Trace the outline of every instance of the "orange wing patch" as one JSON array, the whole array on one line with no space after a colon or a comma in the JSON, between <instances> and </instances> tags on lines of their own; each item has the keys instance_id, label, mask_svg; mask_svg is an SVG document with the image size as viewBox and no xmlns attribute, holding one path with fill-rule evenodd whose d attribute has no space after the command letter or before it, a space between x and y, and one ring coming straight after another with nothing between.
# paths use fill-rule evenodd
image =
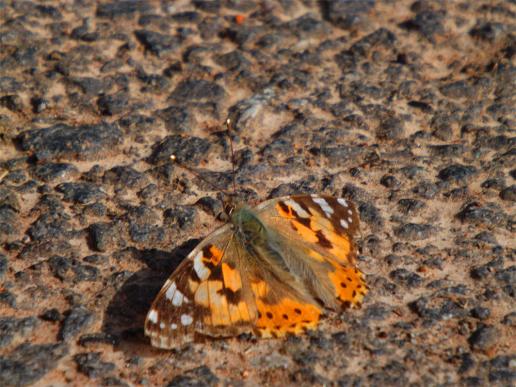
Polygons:
<instances>
[{"instance_id":1,"label":"orange wing patch","mask_svg":"<svg viewBox=\"0 0 516 387\"><path fill-rule=\"evenodd\" d=\"M342 302L344 307L348 307L352 305L359 307L361 307L363 299L366 294L368 289L363 277L363 275L357 268L343 267L339 265L335 265L335 270L329 273L328 276L335 289L335 296Z\"/></svg>"},{"instance_id":2,"label":"orange wing patch","mask_svg":"<svg viewBox=\"0 0 516 387\"><path fill-rule=\"evenodd\" d=\"M259 299L257 300L258 318L256 322L256 328L257 332L260 336L265 338L276 337L282 337L289 333L292 334L300 334L309 329L315 329L319 321L321 313L320 309L316 306L312 304L299 302L299 301L287 298L283 298L278 304L268 304Z\"/></svg>"},{"instance_id":3,"label":"orange wing patch","mask_svg":"<svg viewBox=\"0 0 516 387\"><path fill-rule=\"evenodd\" d=\"M258 312L258 316L255 325L257 335L264 338L278 337L282 337L288 334L301 334L306 330L316 328L320 319L321 311L315 304L306 303L287 297L282 298L279 302L272 304L265 301L269 288L264 281L257 281L252 283L252 289L256 297L256 304Z\"/></svg>"}]
</instances>

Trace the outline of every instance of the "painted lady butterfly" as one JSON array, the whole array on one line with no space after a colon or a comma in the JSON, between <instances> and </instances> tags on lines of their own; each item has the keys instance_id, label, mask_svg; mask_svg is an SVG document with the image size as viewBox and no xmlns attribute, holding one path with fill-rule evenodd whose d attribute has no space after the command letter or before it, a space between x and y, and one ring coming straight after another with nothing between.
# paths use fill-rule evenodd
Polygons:
<instances>
[{"instance_id":1,"label":"painted lady butterfly","mask_svg":"<svg viewBox=\"0 0 516 387\"><path fill-rule=\"evenodd\" d=\"M230 221L203 240L187 257L167 280L151 306L145 322L145 334L150 337L153 346L168 349L193 340L196 334L218 337L234 336L244 333L253 333L259 337L281 337L287 334L299 334L317 326L324 309L336 310L353 306L360 307L368 288L361 272L355 267L356 249L353 240L359 226L359 219L354 205L345 199L319 195L295 195L266 201L256 207L238 206L229 214Z\"/></svg>"}]
</instances>

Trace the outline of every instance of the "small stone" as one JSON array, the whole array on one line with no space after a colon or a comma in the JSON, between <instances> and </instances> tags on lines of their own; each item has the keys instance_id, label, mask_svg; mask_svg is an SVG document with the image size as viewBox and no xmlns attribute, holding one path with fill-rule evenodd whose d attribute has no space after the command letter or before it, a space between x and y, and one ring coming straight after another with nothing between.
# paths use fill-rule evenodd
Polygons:
<instances>
[{"instance_id":1,"label":"small stone","mask_svg":"<svg viewBox=\"0 0 516 387\"><path fill-rule=\"evenodd\" d=\"M81 306L74 308L70 310L68 314L65 318L62 325L61 329L59 333L59 338L62 340L67 341L75 337L85 329L93 322L94 316L90 311Z\"/></svg>"},{"instance_id":2,"label":"small stone","mask_svg":"<svg viewBox=\"0 0 516 387\"><path fill-rule=\"evenodd\" d=\"M62 316L58 309L54 308L50 309L49 309L42 313L39 317L43 320L53 322L57 322L62 320Z\"/></svg>"},{"instance_id":3,"label":"small stone","mask_svg":"<svg viewBox=\"0 0 516 387\"><path fill-rule=\"evenodd\" d=\"M405 198L398 201L398 205L400 209L400 211L406 215L413 214L417 213L417 212L425 207L425 203L419 200L415 199L407 198Z\"/></svg>"},{"instance_id":4,"label":"small stone","mask_svg":"<svg viewBox=\"0 0 516 387\"><path fill-rule=\"evenodd\" d=\"M107 194L97 186L95 184L87 182L69 182L67 183L63 183L57 186L56 190L64 194L63 200L68 201L75 202L81 204L89 204L93 202L101 200L107 197Z\"/></svg>"},{"instance_id":5,"label":"small stone","mask_svg":"<svg viewBox=\"0 0 516 387\"><path fill-rule=\"evenodd\" d=\"M378 128L376 132L377 138L385 140L397 140L402 138L405 132L404 125L403 121L401 119L394 117L390 117L382 122Z\"/></svg>"},{"instance_id":6,"label":"small stone","mask_svg":"<svg viewBox=\"0 0 516 387\"><path fill-rule=\"evenodd\" d=\"M101 359L101 352L90 352L88 353L79 353L74 355L74 359L77 365L79 372L84 374L90 378L104 377L115 369L115 364L108 362L103 362Z\"/></svg>"},{"instance_id":7,"label":"small stone","mask_svg":"<svg viewBox=\"0 0 516 387\"><path fill-rule=\"evenodd\" d=\"M66 163L46 163L39 165L34 168L34 175L38 178L45 182L54 183L65 180L69 180L78 176L79 175L79 171L74 165Z\"/></svg>"},{"instance_id":8,"label":"small stone","mask_svg":"<svg viewBox=\"0 0 516 387\"><path fill-rule=\"evenodd\" d=\"M511 186L504 189L500 192L500 197L502 200L509 201L513 202L516 201L516 185L511 185Z\"/></svg>"},{"instance_id":9,"label":"small stone","mask_svg":"<svg viewBox=\"0 0 516 387\"><path fill-rule=\"evenodd\" d=\"M507 325L513 328L516 328L516 311L514 312L508 313L508 314L504 316L502 320L502 324Z\"/></svg>"},{"instance_id":10,"label":"small stone","mask_svg":"<svg viewBox=\"0 0 516 387\"><path fill-rule=\"evenodd\" d=\"M398 189L401 185L401 183L395 176L391 175L385 175L381 178L380 183L381 184L387 188L396 189Z\"/></svg>"},{"instance_id":11,"label":"small stone","mask_svg":"<svg viewBox=\"0 0 516 387\"><path fill-rule=\"evenodd\" d=\"M443 24L444 18L446 14L445 11L423 10L418 12L414 18L405 22L401 24L401 27L419 32L423 36L429 40L430 42L434 42L436 35L440 35L444 34L444 28Z\"/></svg>"},{"instance_id":12,"label":"small stone","mask_svg":"<svg viewBox=\"0 0 516 387\"><path fill-rule=\"evenodd\" d=\"M11 343L15 336L24 336L31 333L38 325L38 320L34 317L21 318L7 317L2 317L0 320L0 348L5 347Z\"/></svg>"},{"instance_id":13,"label":"small stone","mask_svg":"<svg viewBox=\"0 0 516 387\"><path fill-rule=\"evenodd\" d=\"M183 106L171 105L165 109L157 111L157 116L164 121L166 129L171 133L177 134L181 133L190 132L192 121L193 121L188 109Z\"/></svg>"},{"instance_id":14,"label":"small stone","mask_svg":"<svg viewBox=\"0 0 516 387\"><path fill-rule=\"evenodd\" d=\"M99 4L96 11L96 16L106 18L112 18L131 15L137 12L146 12L151 10L152 8L148 1L142 0L118 0L116 1Z\"/></svg>"},{"instance_id":15,"label":"small stone","mask_svg":"<svg viewBox=\"0 0 516 387\"><path fill-rule=\"evenodd\" d=\"M8 257L0 253L0 281L2 280L4 276L8 269Z\"/></svg>"},{"instance_id":16,"label":"small stone","mask_svg":"<svg viewBox=\"0 0 516 387\"><path fill-rule=\"evenodd\" d=\"M407 287L412 288L421 286L422 282L423 282L422 278L418 274L414 273L402 268L390 272L389 277L397 283Z\"/></svg>"},{"instance_id":17,"label":"small stone","mask_svg":"<svg viewBox=\"0 0 516 387\"><path fill-rule=\"evenodd\" d=\"M394 230L395 235L402 239L409 240L421 240L429 238L435 231L435 229L433 226L426 224L422 224L408 223L399 227Z\"/></svg>"},{"instance_id":18,"label":"small stone","mask_svg":"<svg viewBox=\"0 0 516 387\"><path fill-rule=\"evenodd\" d=\"M491 312L489 308L487 308L478 306L474 308L470 310L472 317L482 320L488 319L491 314Z\"/></svg>"},{"instance_id":19,"label":"small stone","mask_svg":"<svg viewBox=\"0 0 516 387\"><path fill-rule=\"evenodd\" d=\"M226 94L224 88L213 82L204 80L194 79L186 79L188 80L181 81L171 94L170 98L175 100L184 102L189 101L199 101L204 100L213 101L217 101L223 98Z\"/></svg>"},{"instance_id":20,"label":"small stone","mask_svg":"<svg viewBox=\"0 0 516 387\"><path fill-rule=\"evenodd\" d=\"M193 206L183 205L179 205L174 208L168 209L163 214L164 218L164 222L168 224L173 225L177 224L181 230L186 228L193 227L194 225L196 214L196 208Z\"/></svg>"},{"instance_id":21,"label":"small stone","mask_svg":"<svg viewBox=\"0 0 516 387\"><path fill-rule=\"evenodd\" d=\"M461 181L466 179L473 175L477 172L476 168L471 166L466 166L458 164L453 164L441 170L438 175L438 178L445 181Z\"/></svg>"},{"instance_id":22,"label":"small stone","mask_svg":"<svg viewBox=\"0 0 516 387\"><path fill-rule=\"evenodd\" d=\"M38 161L48 161L59 158L65 158L69 159L76 158L83 160L88 160L94 158L98 158L101 153L109 151L123 140L123 135L119 128L113 125L105 123L100 124L72 126L59 124L46 128L29 130L24 132L18 137L21 147L25 151L29 151L34 152Z\"/></svg>"},{"instance_id":23,"label":"small stone","mask_svg":"<svg viewBox=\"0 0 516 387\"><path fill-rule=\"evenodd\" d=\"M473 350L485 351L495 346L500 338L500 333L498 329L493 326L489 325L481 325L478 329L474 331L472 335L469 337L468 341Z\"/></svg>"},{"instance_id":24,"label":"small stone","mask_svg":"<svg viewBox=\"0 0 516 387\"><path fill-rule=\"evenodd\" d=\"M109 223L97 223L90 225L89 229L89 233L91 240L92 246L95 250L103 252L103 251L107 251L108 248L115 248L119 246L123 245L122 230L122 225L117 222L113 222Z\"/></svg>"},{"instance_id":25,"label":"small stone","mask_svg":"<svg viewBox=\"0 0 516 387\"><path fill-rule=\"evenodd\" d=\"M375 6L375 0L333 0L335 1L323 2L322 6L324 18L338 27L344 29L350 29L368 20L368 12Z\"/></svg>"},{"instance_id":26,"label":"small stone","mask_svg":"<svg viewBox=\"0 0 516 387\"><path fill-rule=\"evenodd\" d=\"M9 95L1 97L0 98L0 106L4 107L14 112L21 112L23 109L23 104L21 98L17 95Z\"/></svg>"},{"instance_id":27,"label":"small stone","mask_svg":"<svg viewBox=\"0 0 516 387\"><path fill-rule=\"evenodd\" d=\"M5 386L23 386L35 383L46 374L55 368L58 364L59 360L68 354L68 346L62 343L56 344L43 344L33 345L26 343L17 347L7 356L0 356L0 385Z\"/></svg>"},{"instance_id":28,"label":"small stone","mask_svg":"<svg viewBox=\"0 0 516 387\"><path fill-rule=\"evenodd\" d=\"M99 109L102 114L111 116L123 113L129 108L129 98L127 94L123 93L120 93L112 95L104 95L98 98L97 104Z\"/></svg>"},{"instance_id":29,"label":"small stone","mask_svg":"<svg viewBox=\"0 0 516 387\"><path fill-rule=\"evenodd\" d=\"M219 382L219 378L206 366L201 366L187 371L182 374L175 377L167 384L167 387L178 387L189 386L193 387L202 386L216 386Z\"/></svg>"},{"instance_id":30,"label":"small stone","mask_svg":"<svg viewBox=\"0 0 516 387\"><path fill-rule=\"evenodd\" d=\"M160 58L179 49L181 41L179 37L175 36L167 35L152 31L148 30L136 30L135 34L140 43L144 46L146 50L150 52Z\"/></svg>"},{"instance_id":31,"label":"small stone","mask_svg":"<svg viewBox=\"0 0 516 387\"><path fill-rule=\"evenodd\" d=\"M171 163L170 156L173 155L182 163L189 162L187 163L197 164L208 152L211 146L210 142L205 139L197 137L186 137L178 135L172 135L165 138L153 147L153 151L149 159L152 164Z\"/></svg>"}]
</instances>

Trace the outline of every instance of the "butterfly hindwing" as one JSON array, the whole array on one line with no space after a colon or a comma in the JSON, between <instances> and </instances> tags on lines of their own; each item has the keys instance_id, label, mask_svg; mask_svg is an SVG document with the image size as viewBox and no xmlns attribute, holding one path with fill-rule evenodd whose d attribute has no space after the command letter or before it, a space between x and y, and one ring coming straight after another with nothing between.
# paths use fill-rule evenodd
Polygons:
<instances>
[{"instance_id":1,"label":"butterfly hindwing","mask_svg":"<svg viewBox=\"0 0 516 387\"><path fill-rule=\"evenodd\" d=\"M300 277L325 306L331 308L354 305L360 306L367 289L362 273L355 267L356 257L356 249L353 239L359 228L359 219L354 205L346 200L329 196L303 195L294 196L272 199L261 204L256 208L261 220L267 227L281 236L285 258L294 257L290 259L293 265L303 266ZM296 258L303 263L295 263Z\"/></svg>"}]
</instances>

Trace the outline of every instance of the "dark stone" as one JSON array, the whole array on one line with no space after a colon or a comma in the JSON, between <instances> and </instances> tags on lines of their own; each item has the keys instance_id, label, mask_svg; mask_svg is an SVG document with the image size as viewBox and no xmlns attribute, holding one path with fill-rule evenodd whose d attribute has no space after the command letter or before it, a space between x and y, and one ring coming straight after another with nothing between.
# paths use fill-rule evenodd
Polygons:
<instances>
[{"instance_id":1,"label":"dark stone","mask_svg":"<svg viewBox=\"0 0 516 387\"><path fill-rule=\"evenodd\" d=\"M511 186L504 189L500 192L500 197L502 200L511 201L513 202L516 201L516 185L511 185Z\"/></svg>"},{"instance_id":2,"label":"dark stone","mask_svg":"<svg viewBox=\"0 0 516 387\"><path fill-rule=\"evenodd\" d=\"M500 23L488 21L487 22L479 21L469 32L472 37L481 39L490 42L494 42L506 32L507 30L506 26Z\"/></svg>"},{"instance_id":3,"label":"dark stone","mask_svg":"<svg viewBox=\"0 0 516 387\"><path fill-rule=\"evenodd\" d=\"M510 297L516 297L516 266L510 266L506 268L499 270L495 275L495 277L500 284L503 285L502 288Z\"/></svg>"},{"instance_id":4,"label":"dark stone","mask_svg":"<svg viewBox=\"0 0 516 387\"><path fill-rule=\"evenodd\" d=\"M42 320L47 321L53 322L57 322L62 320L62 316L58 309L54 308L45 311L39 316Z\"/></svg>"},{"instance_id":5,"label":"dark stone","mask_svg":"<svg viewBox=\"0 0 516 387\"><path fill-rule=\"evenodd\" d=\"M409 165L401 168L400 171L404 176L410 179L413 179L421 175L425 175L425 170L423 167L416 165Z\"/></svg>"},{"instance_id":6,"label":"dark stone","mask_svg":"<svg viewBox=\"0 0 516 387\"><path fill-rule=\"evenodd\" d=\"M438 178L445 181L456 181L458 182L466 179L473 175L477 172L476 168L472 166L468 166L457 164L453 164L441 170L438 175Z\"/></svg>"},{"instance_id":7,"label":"dark stone","mask_svg":"<svg viewBox=\"0 0 516 387\"><path fill-rule=\"evenodd\" d=\"M385 140L397 140L403 137L404 133L404 125L403 121L398 118L394 117L390 117L383 121L382 121L380 125L376 131L377 138Z\"/></svg>"},{"instance_id":8,"label":"dark stone","mask_svg":"<svg viewBox=\"0 0 516 387\"><path fill-rule=\"evenodd\" d=\"M409 240L421 240L429 238L431 234L435 232L435 228L433 226L426 224L421 224L409 223L401 226L395 229L394 232L396 236L402 239Z\"/></svg>"},{"instance_id":9,"label":"dark stone","mask_svg":"<svg viewBox=\"0 0 516 387\"><path fill-rule=\"evenodd\" d=\"M449 83L440 87L440 92L444 95L450 98L456 99L461 98L473 98L475 93L475 89L464 80L459 80L461 81L457 81Z\"/></svg>"},{"instance_id":10,"label":"dark stone","mask_svg":"<svg viewBox=\"0 0 516 387\"><path fill-rule=\"evenodd\" d=\"M93 281L97 279L100 271L96 268L89 265L84 265L75 259L58 256L54 256L49 259L48 262L50 268L53 274L58 278L63 281L73 278L76 281Z\"/></svg>"},{"instance_id":11,"label":"dark stone","mask_svg":"<svg viewBox=\"0 0 516 387\"><path fill-rule=\"evenodd\" d=\"M453 136L453 129L454 119L450 115L441 112L437 112L431 119L430 126L433 130L433 135L437 138L443 141L450 141Z\"/></svg>"},{"instance_id":12,"label":"dark stone","mask_svg":"<svg viewBox=\"0 0 516 387\"><path fill-rule=\"evenodd\" d=\"M471 277L475 279L483 279L489 276L493 271L498 270L503 268L503 260L500 256L483 265L472 268L470 272Z\"/></svg>"},{"instance_id":13,"label":"dark stone","mask_svg":"<svg viewBox=\"0 0 516 387\"><path fill-rule=\"evenodd\" d=\"M101 4L97 6L96 16L100 17L109 18L113 18L123 16L130 16L137 12L145 12L151 10L152 6L145 0L118 0L113 2Z\"/></svg>"},{"instance_id":14,"label":"dark stone","mask_svg":"<svg viewBox=\"0 0 516 387\"><path fill-rule=\"evenodd\" d=\"M391 315L392 311L392 307L384 303L378 302L367 307L364 312L364 319L369 320L379 321L383 321L387 319Z\"/></svg>"},{"instance_id":15,"label":"dark stone","mask_svg":"<svg viewBox=\"0 0 516 387\"><path fill-rule=\"evenodd\" d=\"M514 312L508 313L508 314L504 316L502 320L502 324L507 325L513 328L516 328L516 311Z\"/></svg>"},{"instance_id":16,"label":"dark stone","mask_svg":"<svg viewBox=\"0 0 516 387\"><path fill-rule=\"evenodd\" d=\"M381 215L379 210L372 204L368 202L365 203L361 203L358 208L360 216L361 221L365 222L369 224L374 227L383 227L383 219Z\"/></svg>"},{"instance_id":17,"label":"dark stone","mask_svg":"<svg viewBox=\"0 0 516 387\"><path fill-rule=\"evenodd\" d=\"M406 287L412 288L421 286L423 280L418 274L414 273L402 268L391 271L388 276L397 283L402 285Z\"/></svg>"},{"instance_id":18,"label":"dark stone","mask_svg":"<svg viewBox=\"0 0 516 387\"><path fill-rule=\"evenodd\" d=\"M194 206L184 205L179 205L177 206L166 210L163 215L164 217L164 223L172 225L178 225L181 230L186 228L193 227L196 215L196 209Z\"/></svg>"},{"instance_id":19,"label":"dark stone","mask_svg":"<svg viewBox=\"0 0 516 387\"><path fill-rule=\"evenodd\" d=\"M115 364L108 362L103 362L101 359L101 352L91 352L87 353L79 353L73 356L76 363L79 371L84 374L90 378L104 377L115 369Z\"/></svg>"},{"instance_id":20,"label":"dark stone","mask_svg":"<svg viewBox=\"0 0 516 387\"><path fill-rule=\"evenodd\" d=\"M38 319L34 317L21 318L9 317L2 317L0 320L0 348L8 346L17 335L25 336L31 333L35 329L38 324Z\"/></svg>"},{"instance_id":21,"label":"dark stone","mask_svg":"<svg viewBox=\"0 0 516 387\"><path fill-rule=\"evenodd\" d=\"M481 324L479 328L475 330L469 338L468 341L472 349L482 351L488 350L496 345L500 338L500 333L498 329L493 326L489 325L485 325Z\"/></svg>"},{"instance_id":22,"label":"dark stone","mask_svg":"<svg viewBox=\"0 0 516 387\"><path fill-rule=\"evenodd\" d=\"M152 154L149 158L149 162L153 164L171 163L170 156L173 155L182 163L194 164L198 164L202 158L206 156L211 146L210 142L205 139L197 137L186 137L178 135L173 135L166 137L158 143L154 145Z\"/></svg>"},{"instance_id":23,"label":"dark stone","mask_svg":"<svg viewBox=\"0 0 516 387\"><path fill-rule=\"evenodd\" d=\"M149 51L158 57L162 57L170 53L176 51L180 47L181 39L176 36L167 35L148 30L136 30L135 34L137 38L147 51Z\"/></svg>"},{"instance_id":24,"label":"dark stone","mask_svg":"<svg viewBox=\"0 0 516 387\"><path fill-rule=\"evenodd\" d=\"M459 157L465 153L465 146L462 144L447 144L443 145L432 145L428 146L430 151L433 156L444 157Z\"/></svg>"},{"instance_id":25,"label":"dark stone","mask_svg":"<svg viewBox=\"0 0 516 387\"><path fill-rule=\"evenodd\" d=\"M172 105L165 109L161 110L157 112L158 117L164 121L166 127L169 132L178 134L179 133L189 132L192 120L189 112L187 107L179 106Z\"/></svg>"},{"instance_id":26,"label":"dark stone","mask_svg":"<svg viewBox=\"0 0 516 387\"><path fill-rule=\"evenodd\" d=\"M2 280L4 276L8 269L8 257L0 253L0 281Z\"/></svg>"},{"instance_id":27,"label":"dark stone","mask_svg":"<svg viewBox=\"0 0 516 387\"><path fill-rule=\"evenodd\" d=\"M383 47L389 50L395 45L396 39L395 35L392 32L385 28L380 28L368 35L362 38L351 46L349 53L355 57L366 57L371 54L371 51L377 47ZM336 58L338 63L342 64L339 53Z\"/></svg>"},{"instance_id":28,"label":"dark stone","mask_svg":"<svg viewBox=\"0 0 516 387\"><path fill-rule=\"evenodd\" d=\"M2 290L4 291L0 291L0 304L3 304L8 306L12 308L16 308L16 299L15 295L11 292L7 290Z\"/></svg>"},{"instance_id":29,"label":"dark stone","mask_svg":"<svg viewBox=\"0 0 516 387\"><path fill-rule=\"evenodd\" d=\"M86 182L66 182L68 183L63 183L57 186L56 190L64 194L63 200L69 201L81 204L87 204L107 198L107 194L96 185L92 183Z\"/></svg>"},{"instance_id":30,"label":"dark stone","mask_svg":"<svg viewBox=\"0 0 516 387\"><path fill-rule=\"evenodd\" d=\"M62 343L56 344L45 344L33 345L26 343L17 347L7 356L0 356L0 385L5 386L23 386L35 383L42 377L57 366L59 360L68 354L68 346Z\"/></svg>"},{"instance_id":31,"label":"dark stone","mask_svg":"<svg viewBox=\"0 0 516 387\"><path fill-rule=\"evenodd\" d=\"M396 189L398 189L401 185L401 183L395 176L391 175L383 175L380 181L380 185L381 184L387 188Z\"/></svg>"},{"instance_id":32,"label":"dark stone","mask_svg":"<svg viewBox=\"0 0 516 387\"><path fill-rule=\"evenodd\" d=\"M36 166L33 173L36 177L45 182L55 183L62 180L67 180L78 176L79 171L74 165L67 163L45 163Z\"/></svg>"},{"instance_id":33,"label":"dark stone","mask_svg":"<svg viewBox=\"0 0 516 387\"><path fill-rule=\"evenodd\" d=\"M333 1L325 1L320 3L321 5L324 18L338 27L344 29L349 29L355 27L359 24L361 24L368 19L368 13L375 5L375 0L335 0Z\"/></svg>"},{"instance_id":34,"label":"dark stone","mask_svg":"<svg viewBox=\"0 0 516 387\"><path fill-rule=\"evenodd\" d=\"M68 314L63 321L61 329L59 335L60 340L67 341L75 337L79 334L85 329L92 323L94 319L94 315L89 311L82 306L78 306L71 309Z\"/></svg>"},{"instance_id":35,"label":"dark stone","mask_svg":"<svg viewBox=\"0 0 516 387\"><path fill-rule=\"evenodd\" d=\"M402 23L400 26L409 30L413 30L418 32L430 41L434 42L435 35L442 35L444 31L443 21L445 16L445 12L443 11L424 10L417 13L415 18Z\"/></svg>"},{"instance_id":36,"label":"dark stone","mask_svg":"<svg viewBox=\"0 0 516 387\"><path fill-rule=\"evenodd\" d=\"M21 112L23 109L23 104L21 98L17 95L9 95L1 97L0 98L0 106L4 107L14 112Z\"/></svg>"},{"instance_id":37,"label":"dark stone","mask_svg":"<svg viewBox=\"0 0 516 387\"><path fill-rule=\"evenodd\" d=\"M55 211L57 212L46 212L39 216L32 224L27 231L28 235L30 235L33 240L46 240L66 238L66 237L71 229L71 226L69 222L70 218L69 216L61 212Z\"/></svg>"},{"instance_id":38,"label":"dark stone","mask_svg":"<svg viewBox=\"0 0 516 387\"><path fill-rule=\"evenodd\" d=\"M485 189L493 189L501 191L505 188L505 180L502 178L490 178L481 183L481 187Z\"/></svg>"},{"instance_id":39,"label":"dark stone","mask_svg":"<svg viewBox=\"0 0 516 387\"><path fill-rule=\"evenodd\" d=\"M109 223L95 223L89 226L89 232L92 248L96 250L101 252L106 251L110 248L115 248L123 245L122 231L121 226L118 222L113 222Z\"/></svg>"},{"instance_id":40,"label":"dark stone","mask_svg":"<svg viewBox=\"0 0 516 387\"><path fill-rule=\"evenodd\" d=\"M107 93L113 86L113 82L109 79L102 79L90 77L76 77L70 79L71 84L77 87L81 92L85 94L89 97L94 97L103 94Z\"/></svg>"},{"instance_id":41,"label":"dark stone","mask_svg":"<svg viewBox=\"0 0 516 387\"><path fill-rule=\"evenodd\" d=\"M234 50L225 54L219 55L215 57L215 62L220 65L224 67L229 71L240 71L247 67L250 63L243 54L239 51Z\"/></svg>"},{"instance_id":42,"label":"dark stone","mask_svg":"<svg viewBox=\"0 0 516 387\"><path fill-rule=\"evenodd\" d=\"M155 243L163 241L165 236L165 232L163 228L155 225L145 224L131 223L129 226L129 235L132 241L136 243L146 243L150 242Z\"/></svg>"},{"instance_id":43,"label":"dark stone","mask_svg":"<svg viewBox=\"0 0 516 387\"><path fill-rule=\"evenodd\" d=\"M119 114L125 112L129 107L129 96L124 93L119 93L117 94L100 96L97 103L99 109L102 114L111 116Z\"/></svg>"},{"instance_id":44,"label":"dark stone","mask_svg":"<svg viewBox=\"0 0 516 387\"><path fill-rule=\"evenodd\" d=\"M58 124L47 128L30 130L22 133L18 138L23 150L34 152L36 157L40 161L44 161L62 158L78 158L82 160L87 160L99 157L99 154L110 151L123 140L123 135L120 129L113 125L105 123L76 126L74 127L62 124Z\"/></svg>"},{"instance_id":45,"label":"dark stone","mask_svg":"<svg viewBox=\"0 0 516 387\"><path fill-rule=\"evenodd\" d=\"M419 109L425 113L432 113L433 111L433 109L431 105L422 101L417 101L413 100L408 102L408 105L411 107Z\"/></svg>"},{"instance_id":46,"label":"dark stone","mask_svg":"<svg viewBox=\"0 0 516 387\"><path fill-rule=\"evenodd\" d=\"M490 317L491 313L490 309L488 308L478 306L476 307L472 308L470 312L472 317L482 320L484 320Z\"/></svg>"},{"instance_id":47,"label":"dark stone","mask_svg":"<svg viewBox=\"0 0 516 387\"><path fill-rule=\"evenodd\" d=\"M206 366L201 366L187 371L182 374L175 377L167 384L167 387L195 387L214 386L219 383L219 378Z\"/></svg>"},{"instance_id":48,"label":"dark stone","mask_svg":"<svg viewBox=\"0 0 516 387\"><path fill-rule=\"evenodd\" d=\"M209 1L201 0L192 0L193 3L196 8L201 10L205 12L214 13L218 13L221 7L221 3L220 0L213 0Z\"/></svg>"},{"instance_id":49,"label":"dark stone","mask_svg":"<svg viewBox=\"0 0 516 387\"><path fill-rule=\"evenodd\" d=\"M117 186L122 186L131 189L140 189L148 184L148 179L145 174L137 171L131 167L127 166L117 166L105 172L103 178L103 182Z\"/></svg>"},{"instance_id":50,"label":"dark stone","mask_svg":"<svg viewBox=\"0 0 516 387\"><path fill-rule=\"evenodd\" d=\"M416 213L420 210L425 207L425 203L419 200L415 199L407 198L403 198L405 199L401 199L397 202L401 212L407 215Z\"/></svg>"},{"instance_id":51,"label":"dark stone","mask_svg":"<svg viewBox=\"0 0 516 387\"><path fill-rule=\"evenodd\" d=\"M226 93L224 88L213 82L205 80L193 79L188 79L180 82L171 94L170 98L179 101L199 101L204 100L217 102L224 97Z\"/></svg>"},{"instance_id":52,"label":"dark stone","mask_svg":"<svg viewBox=\"0 0 516 387\"><path fill-rule=\"evenodd\" d=\"M207 212L213 216L217 216L222 213L224 209L220 200L207 196L203 197L196 202L196 205L199 205L203 210Z\"/></svg>"},{"instance_id":53,"label":"dark stone","mask_svg":"<svg viewBox=\"0 0 516 387\"><path fill-rule=\"evenodd\" d=\"M458 318L462 318L466 316L466 312L461 304L453 301L447 297L421 297L409 304L410 308L421 317L430 322L439 321L445 319Z\"/></svg>"},{"instance_id":54,"label":"dark stone","mask_svg":"<svg viewBox=\"0 0 516 387\"><path fill-rule=\"evenodd\" d=\"M488 203L484 206L482 206L476 202L472 202L466 204L456 216L461 221L466 223L478 224L482 224L488 226L494 226L500 224L504 218L503 214L500 211L495 205Z\"/></svg>"}]
</instances>

